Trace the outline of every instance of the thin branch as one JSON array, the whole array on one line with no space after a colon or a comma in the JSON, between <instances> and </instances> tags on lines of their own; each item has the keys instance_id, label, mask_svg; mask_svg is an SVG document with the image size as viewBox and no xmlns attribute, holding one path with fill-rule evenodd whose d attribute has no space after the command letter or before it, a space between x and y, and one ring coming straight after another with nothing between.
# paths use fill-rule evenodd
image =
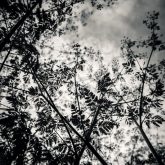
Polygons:
<instances>
[{"instance_id":1,"label":"thin branch","mask_svg":"<svg viewBox=\"0 0 165 165\"><path fill-rule=\"evenodd\" d=\"M133 56L133 51L130 49L129 49L132 55L132 56L135 60L139 66L140 69L143 73L143 70L138 60L136 60L138 59Z\"/></svg>"},{"instance_id":2,"label":"thin branch","mask_svg":"<svg viewBox=\"0 0 165 165\"><path fill-rule=\"evenodd\" d=\"M14 110L13 108L0 108L0 110L4 111L2 110L9 111L13 111L11 110L15 111Z\"/></svg>"},{"instance_id":3,"label":"thin branch","mask_svg":"<svg viewBox=\"0 0 165 165\"><path fill-rule=\"evenodd\" d=\"M98 153L88 141L89 140L84 139L76 130L68 121L59 111L53 102L53 101L46 89L40 80L37 76L33 70L32 73L34 77L34 78L38 85L40 90L43 97L47 102L55 111L60 117L61 118L63 122L65 122L78 137L85 143L92 152L103 165L107 165L107 164L103 158ZM45 92L46 92L47 96L47 97L44 95L40 86L40 83L42 87Z\"/></svg>"},{"instance_id":4,"label":"thin branch","mask_svg":"<svg viewBox=\"0 0 165 165\"><path fill-rule=\"evenodd\" d=\"M29 72L23 69L12 66L7 64L3 64L5 66L19 71L26 73L31 74L31 72ZM0 63L1 66L2 64L3 63Z\"/></svg>"},{"instance_id":5,"label":"thin branch","mask_svg":"<svg viewBox=\"0 0 165 165\"><path fill-rule=\"evenodd\" d=\"M157 153L153 146L148 138L146 134L141 126L141 122L139 125L134 115L132 113L132 119L138 128L141 133L141 135L142 135L150 150L156 159L159 164L159 165L163 165L163 163L160 157ZM151 50L151 54L149 59L147 65L149 65L149 62L151 58L152 52ZM124 101L126 100L122 97L124 96L121 96L122 100ZM130 108L129 104L127 102L128 107Z\"/></svg>"},{"instance_id":6,"label":"thin branch","mask_svg":"<svg viewBox=\"0 0 165 165\"><path fill-rule=\"evenodd\" d=\"M81 124L83 129L84 134L85 133L85 129L81 116L81 109L79 99L77 87L77 73L78 59L78 54L77 56L75 68L75 74L74 78L75 84L75 97L77 101L78 108L80 117Z\"/></svg>"},{"instance_id":7,"label":"thin branch","mask_svg":"<svg viewBox=\"0 0 165 165\"><path fill-rule=\"evenodd\" d=\"M92 122L88 131L86 134L85 138L87 141L91 141L90 138L92 132L95 125L96 125L98 116L100 112L100 106L99 104L95 112L94 116L92 120ZM84 143L78 157L75 161L74 164L75 165L79 164L79 160L80 161L83 154L85 150L86 146L86 144ZM101 95L101 98L103 98L103 95Z\"/></svg>"},{"instance_id":8,"label":"thin branch","mask_svg":"<svg viewBox=\"0 0 165 165\"><path fill-rule=\"evenodd\" d=\"M13 44L10 45L10 46L10 50L9 48L8 52L5 57L2 63L1 64L0 69L0 73L8 57L9 56L13 46Z\"/></svg>"},{"instance_id":9,"label":"thin branch","mask_svg":"<svg viewBox=\"0 0 165 165\"><path fill-rule=\"evenodd\" d=\"M2 105L6 107L7 108L12 108L2 103L0 103L0 105Z\"/></svg>"},{"instance_id":10,"label":"thin branch","mask_svg":"<svg viewBox=\"0 0 165 165\"><path fill-rule=\"evenodd\" d=\"M146 142L152 153L156 159L159 165L163 165L165 163L162 162L161 158L157 153L153 146L152 145L150 141L146 135L142 128L138 123L134 117L133 119L136 125L139 129L142 135Z\"/></svg>"},{"instance_id":11,"label":"thin branch","mask_svg":"<svg viewBox=\"0 0 165 165\"><path fill-rule=\"evenodd\" d=\"M140 99L139 114L139 121L141 128L142 126L142 117L143 111L142 113L143 105L143 95L145 82L147 70L148 67L153 53L154 51L154 49L153 46L148 60L145 72L143 76L142 82L142 86L140 95Z\"/></svg>"},{"instance_id":12,"label":"thin branch","mask_svg":"<svg viewBox=\"0 0 165 165\"><path fill-rule=\"evenodd\" d=\"M69 130L65 122L64 123L65 127L67 131L72 144L74 151L75 157L77 157L77 152L76 147L74 143L73 139Z\"/></svg>"},{"instance_id":13,"label":"thin branch","mask_svg":"<svg viewBox=\"0 0 165 165\"><path fill-rule=\"evenodd\" d=\"M115 103L113 104L110 105L112 106L116 106L121 104L125 104L134 102L139 100L140 99L136 99L128 101L127 101Z\"/></svg>"},{"instance_id":14,"label":"thin branch","mask_svg":"<svg viewBox=\"0 0 165 165\"><path fill-rule=\"evenodd\" d=\"M8 43L10 39L16 31L16 29L17 31L19 27L21 27L24 22L29 16L33 10L37 5L40 1L41 0L37 0L35 4L33 5L29 11L27 11L27 13L13 26L10 31L6 36L0 43L0 52L3 50L4 46Z\"/></svg>"}]
</instances>

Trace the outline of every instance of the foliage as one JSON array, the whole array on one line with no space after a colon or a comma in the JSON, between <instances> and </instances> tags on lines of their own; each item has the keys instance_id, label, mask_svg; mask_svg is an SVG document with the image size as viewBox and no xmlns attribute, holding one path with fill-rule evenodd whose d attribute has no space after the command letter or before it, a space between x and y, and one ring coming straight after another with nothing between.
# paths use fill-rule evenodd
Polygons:
<instances>
[{"instance_id":1,"label":"foliage","mask_svg":"<svg viewBox=\"0 0 165 165\"><path fill-rule=\"evenodd\" d=\"M107 147L105 153L109 153L117 148L117 144L112 144L109 148L101 141L105 137L109 138L112 134L114 130L118 131L115 136L122 141L122 136L118 130L122 127L122 119L129 125L129 129L136 126L143 137L147 142L145 131L146 127L152 129L154 124L157 128L162 125L164 121L162 104L164 100L164 69L165 63L163 59L157 63L151 64L152 54L159 55L159 51L163 51L165 47L159 33L160 28L157 22L159 14L158 12L148 13L147 19L143 22L150 31L148 38L135 41L125 37L122 41L121 52L122 50L121 66L114 58L112 66L112 74L107 67L102 66L102 59L99 52L95 52L92 48L84 47L77 43L72 43L69 54L70 55L66 55L67 51L62 52L64 56L68 56L62 62L58 59L41 62L40 52L36 46L42 35L45 37L64 33L60 28L61 23L71 17L73 5L83 1L54 1L46 2L50 8L46 9L43 1L25 1L3 1L0 7L2 20L1 23L0 35L3 42L8 35L7 35L15 24L20 23L19 27L15 31L9 38L2 49L2 56L4 56L4 61L1 65L1 71L6 74L1 75L1 90L2 100L8 104L6 112L0 114L0 155L6 164L72 164L87 157L94 161L94 152L79 137L74 134L73 128L86 140L96 148L96 154L104 152L104 147ZM138 152L130 157L134 162L143 164L145 162L156 161L150 153L147 160L141 160L142 153ZM111 0L101 2L96 0L92 0L91 4L99 10L108 5L112 5L115 1ZM94 80L95 87L84 82L81 78L82 73L88 73L87 79ZM18 21L36 4L37 4L26 19L22 23ZM94 71L88 61L95 61L99 67L99 71ZM65 122L57 112L57 108L66 120ZM127 85L128 78L134 86ZM158 153L162 158L164 153L158 150ZM145 63L145 68L142 67L142 63ZM118 71L123 67L122 72ZM72 128L69 124L74 125Z\"/></svg>"}]
</instances>

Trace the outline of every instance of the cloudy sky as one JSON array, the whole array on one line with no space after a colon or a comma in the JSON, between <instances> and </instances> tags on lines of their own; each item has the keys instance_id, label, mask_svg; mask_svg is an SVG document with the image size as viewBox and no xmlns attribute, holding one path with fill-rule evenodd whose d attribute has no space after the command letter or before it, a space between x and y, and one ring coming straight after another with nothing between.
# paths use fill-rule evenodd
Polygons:
<instances>
[{"instance_id":1,"label":"cloudy sky","mask_svg":"<svg viewBox=\"0 0 165 165\"><path fill-rule=\"evenodd\" d=\"M63 36L58 39L57 38L54 40L57 47L57 43L62 43L75 41L75 40L86 45L89 45L93 47L98 50L101 50L103 55L106 60L111 61L112 57L120 55L120 42L123 36L130 36L131 38L138 39L143 36L147 35L146 27L141 23L145 17L147 12L155 10L160 12L160 16L159 23L160 21L161 32L165 34L164 24L165 24L165 0L119 0L114 6L102 9L101 11L95 10L88 4L87 4L78 10L83 10L87 13L93 11L95 12L85 21L88 25L84 26L79 25L78 32L78 36L73 32Z\"/></svg>"}]
</instances>

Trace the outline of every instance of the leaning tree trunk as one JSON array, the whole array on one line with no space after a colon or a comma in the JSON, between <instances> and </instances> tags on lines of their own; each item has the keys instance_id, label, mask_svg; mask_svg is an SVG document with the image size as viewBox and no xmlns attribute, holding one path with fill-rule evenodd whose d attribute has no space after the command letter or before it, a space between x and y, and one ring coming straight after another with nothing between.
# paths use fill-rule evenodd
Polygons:
<instances>
[{"instance_id":1,"label":"leaning tree trunk","mask_svg":"<svg viewBox=\"0 0 165 165\"><path fill-rule=\"evenodd\" d=\"M96 157L100 162L103 165L107 165L107 164L100 154L97 152L87 139L82 137L77 131L70 123L59 111L55 105L51 97L42 83L38 77L35 73L35 72L32 71L32 75L34 76L34 79L38 86L41 93L41 94L46 101L54 110L59 116L63 122L67 124L74 133L80 138L83 143L84 141L84 145L86 145ZM47 95L46 97L43 93L43 90ZM41 89L41 85L42 87L44 89Z\"/></svg>"},{"instance_id":2,"label":"leaning tree trunk","mask_svg":"<svg viewBox=\"0 0 165 165\"><path fill-rule=\"evenodd\" d=\"M90 137L94 127L97 122L97 118L99 114L100 110L100 106L99 105L96 111L95 116L94 115L93 121L85 138L87 140L85 141L90 141ZM86 146L86 144L84 143L76 159L75 160L74 165L78 165L80 162L82 156L85 150Z\"/></svg>"},{"instance_id":3,"label":"leaning tree trunk","mask_svg":"<svg viewBox=\"0 0 165 165\"><path fill-rule=\"evenodd\" d=\"M159 164L159 165L163 165L163 163L160 157L157 153L150 141L144 131L142 127L137 123L136 119L134 119L135 123L137 126L141 133L141 134L146 142L150 150Z\"/></svg>"},{"instance_id":4,"label":"leaning tree trunk","mask_svg":"<svg viewBox=\"0 0 165 165\"><path fill-rule=\"evenodd\" d=\"M29 9L31 10L28 10L26 14L14 25L6 36L0 43L0 52L2 52L2 51L5 46L10 40L10 39L15 33L20 26L22 26L22 25L28 17L29 17L33 10L37 5L38 4L39 4L41 0L37 0L37 2ZM5 58L5 59L1 65L0 70L1 71L5 62L7 59L9 55L8 53Z\"/></svg>"},{"instance_id":5,"label":"leaning tree trunk","mask_svg":"<svg viewBox=\"0 0 165 165\"><path fill-rule=\"evenodd\" d=\"M143 95L145 82L147 70L146 69L142 80L142 88L141 92L140 103L139 116L140 120L139 122L140 124L137 123L136 119L134 119L134 121L141 133L149 148L152 153L159 164L159 165L163 165L163 163L160 157L157 153L153 146L152 145L150 141L144 131L142 127L142 114L143 110L142 112L143 108L142 109L143 105ZM154 51L154 47L152 47L151 52L149 56L149 57L146 68L148 68L150 61Z\"/></svg>"}]
</instances>

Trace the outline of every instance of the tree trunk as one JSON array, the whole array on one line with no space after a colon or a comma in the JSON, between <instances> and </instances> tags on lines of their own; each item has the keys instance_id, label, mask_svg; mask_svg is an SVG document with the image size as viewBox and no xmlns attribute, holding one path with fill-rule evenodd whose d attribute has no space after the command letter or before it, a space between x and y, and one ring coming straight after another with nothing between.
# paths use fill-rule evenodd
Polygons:
<instances>
[{"instance_id":1,"label":"tree trunk","mask_svg":"<svg viewBox=\"0 0 165 165\"><path fill-rule=\"evenodd\" d=\"M159 165L163 165L163 163L160 157L157 153L153 146L152 145L150 141L144 131L142 127L140 127L140 126L134 118L135 123L139 129L141 133L149 148L152 153L157 161Z\"/></svg>"},{"instance_id":2,"label":"tree trunk","mask_svg":"<svg viewBox=\"0 0 165 165\"><path fill-rule=\"evenodd\" d=\"M2 51L5 46L10 40L10 39L15 33L17 29L21 26L22 26L22 25L24 22L30 15L33 10L37 5L38 3L39 5L40 0L36 0L38 1L29 9L31 10L28 10L26 14L13 26L15 27L12 27L8 34L6 36L0 43L0 52L2 52ZM1 71L5 62L7 59L9 55L10 54L7 54L1 65L0 70Z\"/></svg>"},{"instance_id":3,"label":"tree trunk","mask_svg":"<svg viewBox=\"0 0 165 165\"><path fill-rule=\"evenodd\" d=\"M38 1L29 9L31 10L28 10L26 14L19 20L9 32L6 36L0 43L0 53L2 51L4 47L9 41L12 36L16 31L24 22L30 15L33 10L37 5L37 3L38 5L40 0L36 0Z\"/></svg>"},{"instance_id":4,"label":"tree trunk","mask_svg":"<svg viewBox=\"0 0 165 165\"><path fill-rule=\"evenodd\" d=\"M94 127L97 121L97 118L99 114L100 110L99 111L100 107L98 107L98 109L96 111L95 115L93 119L93 121L87 134L85 138L87 142L88 140L90 143L90 137ZM86 146L86 144L83 144L82 148L79 153L77 158L76 159L74 163L74 165L78 165L80 162L82 156L85 150Z\"/></svg>"},{"instance_id":5,"label":"tree trunk","mask_svg":"<svg viewBox=\"0 0 165 165\"><path fill-rule=\"evenodd\" d=\"M40 91L42 96L43 96L43 97L47 102L54 110L59 116L63 122L65 122L70 128L81 140L82 141L84 142L84 145L86 145L96 157L99 160L102 165L107 165L107 164L100 154L99 154L89 142L89 141L85 139L87 138L83 138L77 131L69 122L59 111L53 102L53 101L50 96L46 89L40 80L35 73L36 72L32 72L32 74L34 77L34 79L38 85ZM43 94L43 90L47 95L47 97ZM41 89L40 85L41 85L43 89Z\"/></svg>"}]
</instances>

